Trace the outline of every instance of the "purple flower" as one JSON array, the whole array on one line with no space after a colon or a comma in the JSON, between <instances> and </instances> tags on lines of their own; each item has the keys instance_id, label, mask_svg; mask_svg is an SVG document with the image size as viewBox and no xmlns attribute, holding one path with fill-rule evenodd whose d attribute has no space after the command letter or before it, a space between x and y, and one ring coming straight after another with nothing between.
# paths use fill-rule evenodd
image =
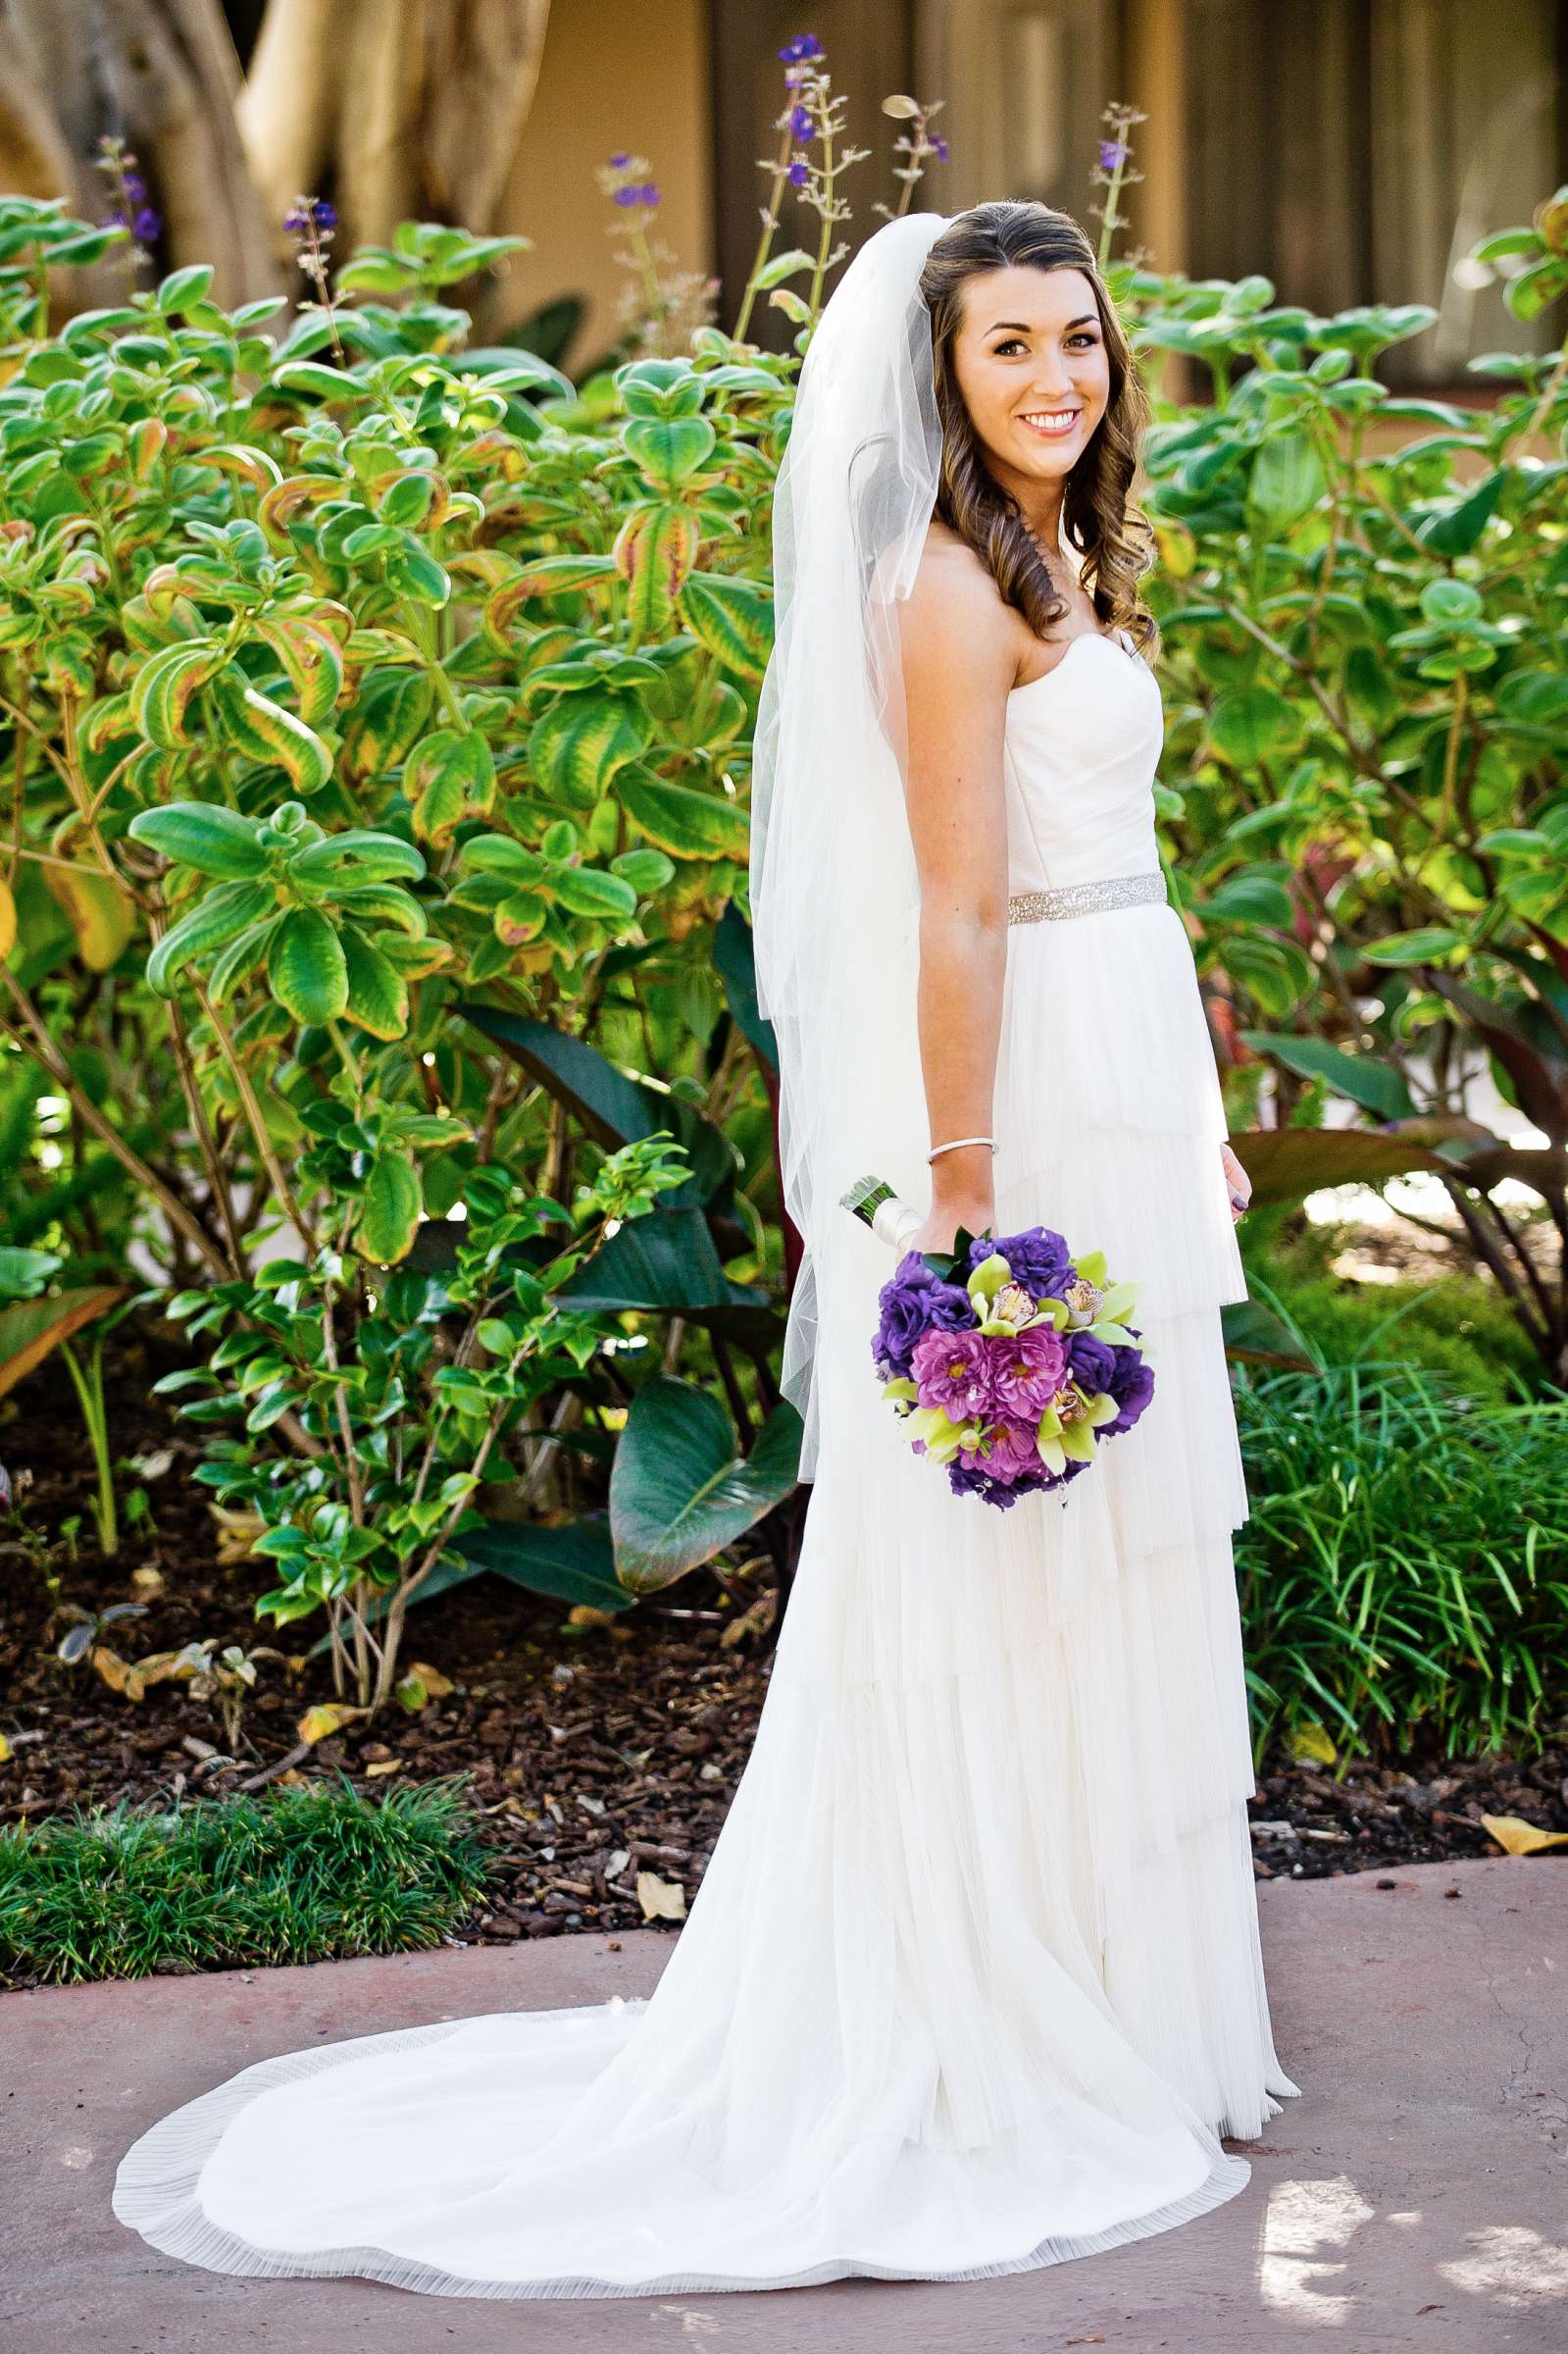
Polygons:
<instances>
[{"instance_id":1,"label":"purple flower","mask_svg":"<svg viewBox=\"0 0 1568 2354\"><path fill-rule=\"evenodd\" d=\"M1069 1248L1062 1234L1039 1226L1009 1237L980 1238L973 1240L968 1256L971 1269L996 1252L1005 1258L1013 1278L1036 1298L1057 1297L1072 1276L1073 1262Z\"/></svg>"},{"instance_id":2,"label":"purple flower","mask_svg":"<svg viewBox=\"0 0 1568 2354\"><path fill-rule=\"evenodd\" d=\"M612 201L617 207L628 209L637 205L640 200L637 189L632 186L623 186L613 192Z\"/></svg>"},{"instance_id":3,"label":"purple flower","mask_svg":"<svg viewBox=\"0 0 1568 2354\"><path fill-rule=\"evenodd\" d=\"M1128 1345L1114 1345L1112 1351L1115 1362L1111 1377L1105 1386L1119 1408L1116 1418L1100 1427L1099 1436L1104 1438L1121 1433L1133 1427L1150 1401L1154 1387L1154 1372L1138 1350Z\"/></svg>"},{"instance_id":4,"label":"purple flower","mask_svg":"<svg viewBox=\"0 0 1568 2354\"><path fill-rule=\"evenodd\" d=\"M991 1384L996 1410L1037 1428L1066 1372L1066 1351L1061 1337L1050 1327L1040 1324L1007 1336L986 1335L990 1353Z\"/></svg>"},{"instance_id":5,"label":"purple flower","mask_svg":"<svg viewBox=\"0 0 1568 2354\"><path fill-rule=\"evenodd\" d=\"M976 1331L928 1331L916 1345L911 1357L911 1376L917 1383L920 1407L942 1409L956 1423L986 1413L991 1405L991 1363L986 1338Z\"/></svg>"},{"instance_id":6,"label":"purple flower","mask_svg":"<svg viewBox=\"0 0 1568 2354\"><path fill-rule=\"evenodd\" d=\"M1099 1339L1087 1330L1079 1330L1065 1337L1068 1372L1088 1397L1108 1392L1116 1370L1115 1346Z\"/></svg>"},{"instance_id":7,"label":"purple flower","mask_svg":"<svg viewBox=\"0 0 1568 2354\"><path fill-rule=\"evenodd\" d=\"M797 158L787 167L786 178L789 184L797 189L805 185L809 178L809 166L805 159Z\"/></svg>"},{"instance_id":8,"label":"purple flower","mask_svg":"<svg viewBox=\"0 0 1568 2354\"><path fill-rule=\"evenodd\" d=\"M812 62L821 59L825 54L822 43L814 34L807 33L794 36L777 52L780 60L787 65Z\"/></svg>"},{"instance_id":9,"label":"purple flower","mask_svg":"<svg viewBox=\"0 0 1568 2354\"><path fill-rule=\"evenodd\" d=\"M631 158L630 153L626 151L621 151L612 155L609 159L609 164L612 169L622 169L629 165Z\"/></svg>"},{"instance_id":10,"label":"purple flower","mask_svg":"<svg viewBox=\"0 0 1568 2354\"><path fill-rule=\"evenodd\" d=\"M808 139L812 134L812 118L810 110L804 104L796 103L791 110L788 126L791 136L796 139Z\"/></svg>"},{"instance_id":11,"label":"purple flower","mask_svg":"<svg viewBox=\"0 0 1568 2354\"><path fill-rule=\"evenodd\" d=\"M1116 141L1101 141L1099 151L1100 166L1103 171L1111 172L1126 161L1128 153L1127 145Z\"/></svg>"},{"instance_id":12,"label":"purple flower","mask_svg":"<svg viewBox=\"0 0 1568 2354\"><path fill-rule=\"evenodd\" d=\"M1024 1477L1041 1468L1035 1427L1021 1423L1003 1420L991 1433L981 1449L959 1449L959 1460L967 1468L981 1468L1004 1486L1011 1487Z\"/></svg>"},{"instance_id":13,"label":"purple flower","mask_svg":"<svg viewBox=\"0 0 1568 2354\"><path fill-rule=\"evenodd\" d=\"M139 242L150 243L158 237L162 228L161 216L149 207L144 207L137 212L131 227L133 235Z\"/></svg>"},{"instance_id":14,"label":"purple flower","mask_svg":"<svg viewBox=\"0 0 1568 2354\"><path fill-rule=\"evenodd\" d=\"M886 1376L908 1377L915 1344L930 1330L951 1331L974 1328L977 1320L967 1290L938 1278L919 1253L906 1253L893 1275L880 1290L881 1321L872 1345L874 1359Z\"/></svg>"},{"instance_id":15,"label":"purple flower","mask_svg":"<svg viewBox=\"0 0 1568 2354\"><path fill-rule=\"evenodd\" d=\"M661 192L658 184L651 181L642 184L639 192L642 203L649 207L655 207L660 203Z\"/></svg>"},{"instance_id":16,"label":"purple flower","mask_svg":"<svg viewBox=\"0 0 1568 2354\"><path fill-rule=\"evenodd\" d=\"M940 134L933 134L929 142L932 154L938 161L944 163L949 160L950 151L948 141Z\"/></svg>"}]
</instances>

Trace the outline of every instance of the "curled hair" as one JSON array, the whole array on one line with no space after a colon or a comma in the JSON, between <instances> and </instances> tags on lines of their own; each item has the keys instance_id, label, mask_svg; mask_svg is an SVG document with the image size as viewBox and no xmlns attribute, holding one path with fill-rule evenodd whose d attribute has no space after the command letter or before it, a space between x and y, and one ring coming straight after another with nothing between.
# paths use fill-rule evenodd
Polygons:
<instances>
[{"instance_id":1,"label":"curled hair","mask_svg":"<svg viewBox=\"0 0 1568 2354\"><path fill-rule=\"evenodd\" d=\"M963 287L972 277L1013 266L1079 270L1093 288L1108 359L1110 387L1105 413L1063 486L1062 530L1084 552L1083 577L1102 629L1125 627L1149 659L1158 648L1158 627L1138 594L1138 582L1154 562L1153 527L1129 500L1141 435L1151 418L1150 404L1119 319L1104 287L1089 239L1071 216L1037 202L1001 200L983 203L956 217L931 247L919 287L931 316L935 384L943 442L936 514L973 549L994 580L1002 596L1042 639L1069 610L1013 495L994 479L957 382L952 353L962 315Z\"/></svg>"}]
</instances>

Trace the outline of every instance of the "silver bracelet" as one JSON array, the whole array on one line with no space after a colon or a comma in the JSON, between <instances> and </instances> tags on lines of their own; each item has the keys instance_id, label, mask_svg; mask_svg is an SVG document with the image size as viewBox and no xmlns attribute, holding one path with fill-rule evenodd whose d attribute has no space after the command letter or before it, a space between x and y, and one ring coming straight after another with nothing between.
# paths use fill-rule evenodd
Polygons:
<instances>
[{"instance_id":1,"label":"silver bracelet","mask_svg":"<svg viewBox=\"0 0 1568 2354\"><path fill-rule=\"evenodd\" d=\"M976 1136L951 1140L933 1149L927 1155L928 1165L938 1154L962 1146L981 1144L989 1145L993 1152L996 1149L995 1140L988 1136Z\"/></svg>"}]
</instances>

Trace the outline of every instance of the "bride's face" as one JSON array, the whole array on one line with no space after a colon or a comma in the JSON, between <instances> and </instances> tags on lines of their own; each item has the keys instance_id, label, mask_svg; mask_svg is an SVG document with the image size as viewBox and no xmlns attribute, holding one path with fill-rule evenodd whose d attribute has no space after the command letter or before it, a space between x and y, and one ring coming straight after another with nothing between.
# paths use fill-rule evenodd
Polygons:
<instances>
[{"instance_id":1,"label":"bride's face","mask_svg":"<svg viewBox=\"0 0 1568 2354\"><path fill-rule=\"evenodd\" d=\"M1083 271L1064 266L1048 270L1014 266L972 276L962 287L960 323L951 353L953 377L993 473L1007 487L1064 479L1084 452L1108 403L1110 387L1108 356L1093 288Z\"/></svg>"}]
</instances>

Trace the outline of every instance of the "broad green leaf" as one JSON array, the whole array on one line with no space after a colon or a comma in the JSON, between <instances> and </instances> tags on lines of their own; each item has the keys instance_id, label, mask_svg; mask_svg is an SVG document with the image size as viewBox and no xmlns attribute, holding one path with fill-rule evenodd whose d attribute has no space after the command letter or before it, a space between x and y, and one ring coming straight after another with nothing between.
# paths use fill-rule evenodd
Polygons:
<instances>
[{"instance_id":1,"label":"broad green leaf","mask_svg":"<svg viewBox=\"0 0 1568 2354\"><path fill-rule=\"evenodd\" d=\"M551 888L558 904L575 914L611 920L624 919L635 914L636 895L631 884L620 877L600 869L569 866L558 871L551 880Z\"/></svg>"},{"instance_id":2,"label":"broad green leaf","mask_svg":"<svg viewBox=\"0 0 1568 2354\"><path fill-rule=\"evenodd\" d=\"M1252 1182L1251 1203L1296 1201L1315 1191L1352 1183L1379 1184L1385 1179L1421 1169L1457 1174L1463 1163L1438 1152L1429 1145L1384 1131L1287 1129L1243 1132L1229 1141Z\"/></svg>"},{"instance_id":3,"label":"broad green leaf","mask_svg":"<svg viewBox=\"0 0 1568 2354\"><path fill-rule=\"evenodd\" d=\"M632 1607L633 1598L615 1576L614 1553L607 1520L582 1519L550 1526L497 1521L466 1532L456 1539L456 1548L473 1569L487 1571L525 1589L573 1606L619 1613Z\"/></svg>"},{"instance_id":4,"label":"broad green leaf","mask_svg":"<svg viewBox=\"0 0 1568 2354\"><path fill-rule=\"evenodd\" d=\"M713 453L717 437L713 427L705 418L695 416L672 418L632 418L622 430L625 446L650 480L662 486L676 486L697 473Z\"/></svg>"},{"instance_id":5,"label":"broad green leaf","mask_svg":"<svg viewBox=\"0 0 1568 2354\"><path fill-rule=\"evenodd\" d=\"M1449 954L1466 945L1463 935L1448 927L1429 926L1405 933L1389 935L1379 942L1366 947L1362 953L1374 964L1401 967L1425 963Z\"/></svg>"},{"instance_id":6,"label":"broad green leaf","mask_svg":"<svg viewBox=\"0 0 1568 2354\"><path fill-rule=\"evenodd\" d=\"M725 1409L710 1392L667 1376L654 1374L636 1393L618 1446L610 1485L610 1517L618 1578L634 1595L660 1590L735 1540L794 1489L798 1476L801 1422L793 1407L784 1403L769 1416L748 1458L737 1456L734 1430Z\"/></svg>"},{"instance_id":7,"label":"broad green leaf","mask_svg":"<svg viewBox=\"0 0 1568 2354\"><path fill-rule=\"evenodd\" d=\"M13 1389L56 1348L87 1324L97 1320L125 1297L123 1286L95 1286L71 1290L55 1296L16 1301L0 1309L0 1398Z\"/></svg>"},{"instance_id":8,"label":"broad green leaf","mask_svg":"<svg viewBox=\"0 0 1568 2354\"><path fill-rule=\"evenodd\" d=\"M1320 1039L1245 1030L1239 1035L1251 1049L1271 1056L1301 1076L1325 1078L1338 1093L1387 1121L1415 1115L1415 1108L1403 1077L1396 1069L1368 1055L1350 1053Z\"/></svg>"},{"instance_id":9,"label":"broad green leaf","mask_svg":"<svg viewBox=\"0 0 1568 2354\"><path fill-rule=\"evenodd\" d=\"M615 552L619 570L628 584L628 616L639 639L659 636L669 629L681 589L695 563L700 535L697 518L689 508L667 505L634 515L618 537Z\"/></svg>"},{"instance_id":10,"label":"broad green leaf","mask_svg":"<svg viewBox=\"0 0 1568 2354\"><path fill-rule=\"evenodd\" d=\"M303 616L279 615L258 624L259 633L278 658L298 697L300 719L312 728L329 719L342 690L344 671L342 649L331 635Z\"/></svg>"}]
</instances>

